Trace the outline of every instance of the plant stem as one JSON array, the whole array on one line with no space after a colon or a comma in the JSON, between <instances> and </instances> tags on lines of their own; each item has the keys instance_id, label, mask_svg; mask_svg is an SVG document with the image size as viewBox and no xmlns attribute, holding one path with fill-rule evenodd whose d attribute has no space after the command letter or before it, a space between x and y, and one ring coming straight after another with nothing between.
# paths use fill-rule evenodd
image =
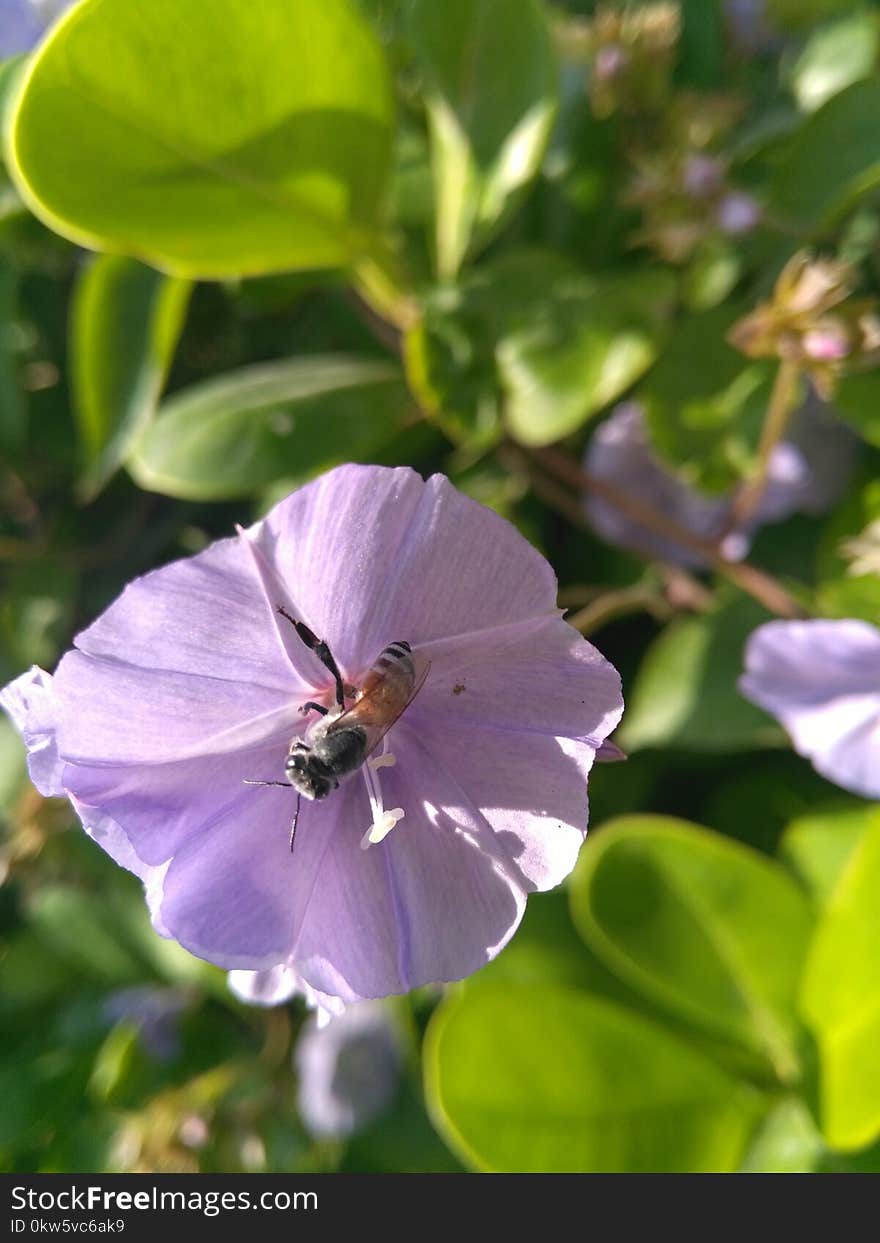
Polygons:
<instances>
[{"instance_id":1,"label":"plant stem","mask_svg":"<svg viewBox=\"0 0 880 1243\"><path fill-rule=\"evenodd\" d=\"M402 335L417 323L420 313L417 302L406 290L399 268L399 262L391 247L380 241L376 243L370 253L359 260L352 272L354 289L359 297L371 310L373 314L390 325Z\"/></svg>"},{"instance_id":2,"label":"plant stem","mask_svg":"<svg viewBox=\"0 0 880 1243\"><path fill-rule=\"evenodd\" d=\"M745 525L757 510L767 484L772 454L784 435L797 397L800 377L800 367L796 361L782 358L778 368L761 432L757 453L757 464L754 474L741 488L733 504L728 524L728 530Z\"/></svg>"},{"instance_id":3,"label":"plant stem","mask_svg":"<svg viewBox=\"0 0 880 1243\"><path fill-rule=\"evenodd\" d=\"M509 444L506 448L506 457L511 458L515 455L529 470L535 492L561 511L575 524L589 529L579 499L532 467L537 465L581 494L590 490L640 526L658 534L697 554L721 574L778 616L789 618L804 617L805 611L776 579L751 565L727 560L721 553L717 544L696 535L666 515L635 499L618 487L585 471L568 455L553 447L525 451Z\"/></svg>"}]
</instances>

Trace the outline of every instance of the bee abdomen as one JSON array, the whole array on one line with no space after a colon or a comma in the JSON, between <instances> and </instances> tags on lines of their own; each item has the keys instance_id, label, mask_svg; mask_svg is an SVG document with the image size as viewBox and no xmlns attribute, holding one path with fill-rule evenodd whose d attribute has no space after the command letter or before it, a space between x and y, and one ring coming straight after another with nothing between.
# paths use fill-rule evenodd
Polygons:
<instances>
[{"instance_id":1,"label":"bee abdomen","mask_svg":"<svg viewBox=\"0 0 880 1243\"><path fill-rule=\"evenodd\" d=\"M405 641L395 641L385 647L373 664L373 671L381 675L387 674L392 669L405 671L409 675L413 672L412 651L410 644Z\"/></svg>"}]
</instances>

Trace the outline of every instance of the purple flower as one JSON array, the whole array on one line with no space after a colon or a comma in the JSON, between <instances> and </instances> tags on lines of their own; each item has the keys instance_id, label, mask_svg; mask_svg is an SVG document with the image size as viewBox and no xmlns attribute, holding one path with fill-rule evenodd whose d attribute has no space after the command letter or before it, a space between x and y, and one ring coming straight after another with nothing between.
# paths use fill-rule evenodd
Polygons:
<instances>
[{"instance_id":1,"label":"purple flower","mask_svg":"<svg viewBox=\"0 0 880 1243\"><path fill-rule=\"evenodd\" d=\"M303 1124L314 1137L325 1139L346 1139L363 1128L386 1109L392 1100L398 1084L402 1060L399 1036L391 1015L381 1002L369 1001L347 1007L323 1026L309 1019L302 1029L295 1051L295 1065L298 1075L298 1108Z\"/></svg>"},{"instance_id":2,"label":"purple flower","mask_svg":"<svg viewBox=\"0 0 880 1243\"><path fill-rule=\"evenodd\" d=\"M798 511L820 513L837 498L850 472L854 449L853 437L829 416L823 404L812 398L794 415L787 439L779 444L772 454L766 487L758 509L748 525L726 533L721 544L723 555L734 561L746 556L754 531L766 522L779 521ZM655 456L645 425L643 408L635 401L620 404L591 437L583 463L588 474L611 483L645 505L667 516L698 537L713 540L724 530L731 504L730 495L708 496L691 487ZM633 549L649 557L704 569L705 559L660 534L647 530L601 497L588 494L585 503L587 517L597 532L609 542Z\"/></svg>"},{"instance_id":3,"label":"purple flower","mask_svg":"<svg viewBox=\"0 0 880 1243\"><path fill-rule=\"evenodd\" d=\"M282 964L262 971L233 970L228 973L227 981L230 989L240 1000L250 1005L272 1007L287 1003L297 996L301 996L309 1008L315 1011L317 1025L323 1027L333 1015L340 1014L345 1007L341 999L318 992L299 976L293 968Z\"/></svg>"},{"instance_id":4,"label":"purple flower","mask_svg":"<svg viewBox=\"0 0 880 1243\"><path fill-rule=\"evenodd\" d=\"M499 952L519 923L528 891L556 886L572 869L586 829L586 780L595 755L623 712L619 676L604 658L563 621L555 605L556 583L551 567L506 521L458 492L441 475L424 482L408 469L345 466L292 494L250 529L137 580L75 642L53 677L36 668L7 687L0 699L26 738L32 779L45 795L68 795L88 831L114 859L142 877L156 928L197 955L230 969L261 971L287 966L314 991L349 1002L467 976ZM303 800L293 852L287 838L297 800L292 789L246 785L246 780L284 781L292 741L313 735L317 714L305 704L333 705L335 678L282 615L279 605L328 643L347 686L358 687L387 645L402 639L430 669L423 687L384 738L385 748L324 800ZM362 850L363 839L390 822L398 824L382 842Z\"/></svg>"},{"instance_id":5,"label":"purple flower","mask_svg":"<svg viewBox=\"0 0 880 1243\"><path fill-rule=\"evenodd\" d=\"M126 1022L132 1024L137 1031L141 1045L148 1056L158 1062L166 1062L176 1057L180 1049L179 1020L190 1004L188 997L179 991L158 986L144 985L117 990L107 997L103 1006L104 1017L111 1024Z\"/></svg>"},{"instance_id":6,"label":"purple flower","mask_svg":"<svg viewBox=\"0 0 880 1243\"><path fill-rule=\"evenodd\" d=\"M752 196L740 191L732 190L723 195L717 206L716 213L717 222L723 232L734 236L749 232L757 226L762 216L760 204Z\"/></svg>"},{"instance_id":7,"label":"purple flower","mask_svg":"<svg viewBox=\"0 0 880 1243\"><path fill-rule=\"evenodd\" d=\"M773 621L758 628L750 637L746 650L746 671L738 684L743 695L776 717L790 735L796 751L809 758L819 773L847 790L872 798L880 798L880 630L865 621L845 620Z\"/></svg>"},{"instance_id":8,"label":"purple flower","mask_svg":"<svg viewBox=\"0 0 880 1243\"><path fill-rule=\"evenodd\" d=\"M0 58L7 57L30 50L39 40L47 26L71 4L73 0L0 0Z\"/></svg>"}]
</instances>

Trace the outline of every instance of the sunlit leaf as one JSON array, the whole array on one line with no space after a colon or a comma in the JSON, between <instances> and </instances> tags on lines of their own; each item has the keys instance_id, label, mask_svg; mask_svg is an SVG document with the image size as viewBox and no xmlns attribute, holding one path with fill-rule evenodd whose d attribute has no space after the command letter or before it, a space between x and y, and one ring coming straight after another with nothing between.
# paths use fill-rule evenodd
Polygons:
<instances>
[{"instance_id":1,"label":"sunlit leaf","mask_svg":"<svg viewBox=\"0 0 880 1243\"><path fill-rule=\"evenodd\" d=\"M801 890L782 868L756 852L713 833L678 820L655 816L628 816L612 822L588 838L572 885L572 912L583 937L603 962L623 979L691 1025L762 1054L782 1081L794 1081L798 1072L798 1036L795 1004L802 962L813 923L809 905Z\"/></svg>"},{"instance_id":2,"label":"sunlit leaf","mask_svg":"<svg viewBox=\"0 0 880 1243\"><path fill-rule=\"evenodd\" d=\"M382 48L350 0L323 0L320 5L268 0L252 5L235 0L157 0L83 0L55 28L31 60L12 110L7 149L9 166L28 204L47 225L82 245L131 255L183 276L209 277L348 265L369 250L376 229L390 165L391 101Z\"/></svg>"},{"instance_id":3,"label":"sunlit leaf","mask_svg":"<svg viewBox=\"0 0 880 1243\"><path fill-rule=\"evenodd\" d=\"M673 285L663 273L642 272L634 275L607 278L590 287L566 289L537 301L523 316L524 323L501 338L496 353L501 383L506 395L505 416L512 435L524 445L546 445L574 431L590 416L609 404L640 378L656 358Z\"/></svg>"},{"instance_id":4,"label":"sunlit leaf","mask_svg":"<svg viewBox=\"0 0 880 1243\"><path fill-rule=\"evenodd\" d=\"M876 815L845 863L818 927L805 969L801 999L803 1013L816 1035L820 1053L820 1099L822 1130L830 1146L848 1151L863 1147L880 1134L880 1063L876 1054L880 1043L880 919L880 820Z\"/></svg>"},{"instance_id":5,"label":"sunlit leaf","mask_svg":"<svg viewBox=\"0 0 880 1243\"><path fill-rule=\"evenodd\" d=\"M425 1048L425 1073L429 1107L442 1134L463 1159L476 1168L504 1172L722 1171L735 1169L761 1107L760 1095L729 1077L707 1059L642 1016L587 994L560 987L490 983L471 986L445 1002L432 1019Z\"/></svg>"},{"instance_id":6,"label":"sunlit leaf","mask_svg":"<svg viewBox=\"0 0 880 1243\"><path fill-rule=\"evenodd\" d=\"M556 69L544 12L534 0L412 0L408 32L418 65L425 77L425 101L430 129L435 204L437 265L440 276L448 279L457 273L473 240L482 240L508 208L511 200L534 176L544 151L556 107Z\"/></svg>"},{"instance_id":7,"label":"sunlit leaf","mask_svg":"<svg viewBox=\"0 0 880 1243\"><path fill-rule=\"evenodd\" d=\"M874 825L880 823L880 810L872 804L852 800L820 807L795 819L787 826L779 847L781 858L791 866L813 896L818 906L826 906L834 893L843 871L864 834Z\"/></svg>"},{"instance_id":8,"label":"sunlit leaf","mask_svg":"<svg viewBox=\"0 0 880 1243\"><path fill-rule=\"evenodd\" d=\"M280 477L297 477L301 482L320 469L370 453L403 425L411 404L395 366L378 360L329 355L297 358L242 369L180 391L166 401L141 440L128 466L140 486L174 496L206 500L246 495Z\"/></svg>"},{"instance_id":9,"label":"sunlit leaf","mask_svg":"<svg viewBox=\"0 0 880 1243\"><path fill-rule=\"evenodd\" d=\"M814 31L790 70L792 88L800 108L806 112L814 111L836 94L853 83L871 75L880 51L880 26L876 14L866 9L843 13L839 18Z\"/></svg>"},{"instance_id":10,"label":"sunlit leaf","mask_svg":"<svg viewBox=\"0 0 880 1243\"><path fill-rule=\"evenodd\" d=\"M85 497L92 497L120 465L153 416L180 333L191 286L184 280L164 276L133 260L118 256L99 256L85 268L78 281L71 308L71 359L75 405L86 466L81 488Z\"/></svg>"},{"instance_id":11,"label":"sunlit leaf","mask_svg":"<svg viewBox=\"0 0 880 1243\"><path fill-rule=\"evenodd\" d=\"M791 225L808 232L817 232L835 222L860 196L880 184L880 128L876 125L880 107L880 78L871 78L856 83L829 99L799 130L777 165L769 209Z\"/></svg>"},{"instance_id":12,"label":"sunlit leaf","mask_svg":"<svg viewBox=\"0 0 880 1243\"><path fill-rule=\"evenodd\" d=\"M782 731L769 717L739 695L736 682L743 670L743 651L748 635L770 615L749 598L742 596L721 601L713 612L672 620L647 649L627 698L627 711L618 736L626 751L648 747L673 746L696 751L736 750L784 742Z\"/></svg>"}]
</instances>

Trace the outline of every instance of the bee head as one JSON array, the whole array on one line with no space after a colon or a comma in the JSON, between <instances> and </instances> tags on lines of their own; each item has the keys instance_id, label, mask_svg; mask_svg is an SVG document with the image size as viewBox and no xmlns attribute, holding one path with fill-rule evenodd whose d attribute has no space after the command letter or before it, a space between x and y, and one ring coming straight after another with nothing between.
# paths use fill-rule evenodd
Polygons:
<instances>
[{"instance_id":1,"label":"bee head","mask_svg":"<svg viewBox=\"0 0 880 1243\"><path fill-rule=\"evenodd\" d=\"M304 748L298 748L288 755L285 766L285 770L289 781L303 797L312 800L324 799L338 783L331 776L324 763L310 751Z\"/></svg>"}]
</instances>

